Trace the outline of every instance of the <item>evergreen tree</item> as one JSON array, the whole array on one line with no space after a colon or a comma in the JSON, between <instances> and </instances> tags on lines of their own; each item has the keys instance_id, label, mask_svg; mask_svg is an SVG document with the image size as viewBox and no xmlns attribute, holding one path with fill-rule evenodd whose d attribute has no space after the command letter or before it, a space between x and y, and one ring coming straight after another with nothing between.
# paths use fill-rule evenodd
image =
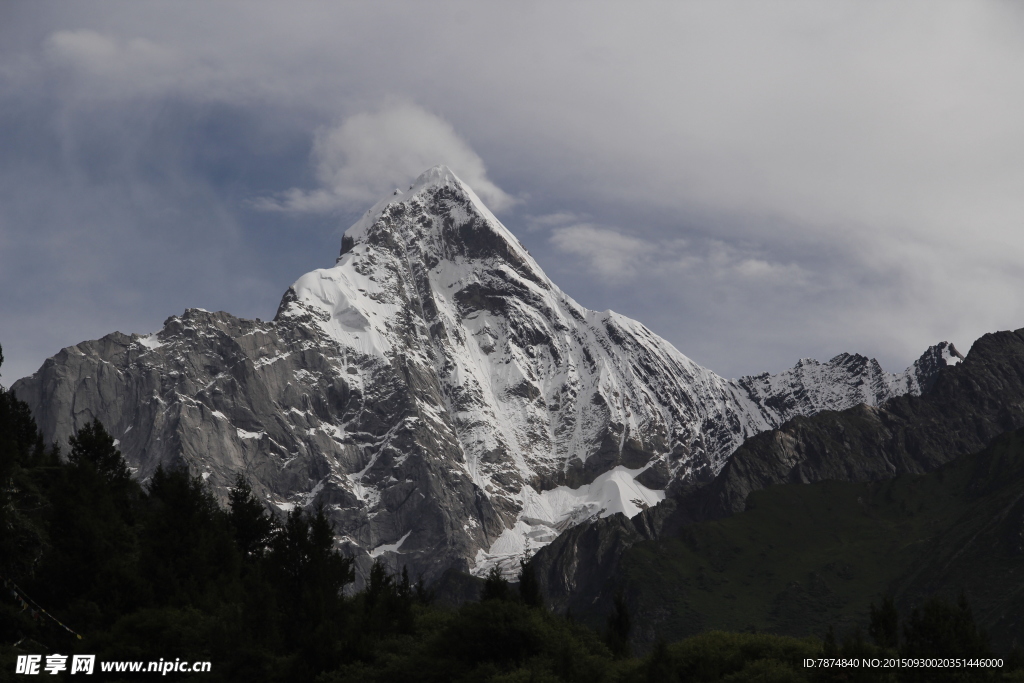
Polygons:
<instances>
[{"instance_id":1,"label":"evergreen tree","mask_svg":"<svg viewBox=\"0 0 1024 683\"><path fill-rule=\"evenodd\" d=\"M519 590L521 601L530 607L543 608L544 604L539 583L536 577L532 564L524 560L520 560Z\"/></svg>"},{"instance_id":2,"label":"evergreen tree","mask_svg":"<svg viewBox=\"0 0 1024 683\"><path fill-rule=\"evenodd\" d=\"M334 532L321 504L311 516L297 508L289 513L281 530L273 538L267 559L269 579L276 592L284 646L302 655L293 661L289 676L295 680L312 679L316 673L337 666L340 661L340 645L345 614L344 586L354 580L353 560L342 556L334 550Z\"/></svg>"},{"instance_id":3,"label":"evergreen tree","mask_svg":"<svg viewBox=\"0 0 1024 683\"><path fill-rule=\"evenodd\" d=\"M8 477L12 476L15 467L23 468L38 465L51 465L57 463L54 459L48 458L43 443L42 436L27 404L16 397L13 392L5 389L0 384L0 476L6 473ZM0 348L0 367L3 362L2 346Z\"/></svg>"},{"instance_id":4,"label":"evergreen tree","mask_svg":"<svg viewBox=\"0 0 1024 683\"><path fill-rule=\"evenodd\" d=\"M0 386L0 577L4 582L13 581L19 585L30 579L46 547L45 514L49 505L40 482L39 471L42 466L54 465L58 462L54 451L45 452L42 437L26 404L18 400L13 393ZM11 587L5 586L0 602L0 643L13 643L35 633L39 627L29 619L30 612L24 611L11 593ZM0 349L0 366L4 359Z\"/></svg>"},{"instance_id":5,"label":"evergreen tree","mask_svg":"<svg viewBox=\"0 0 1024 683\"><path fill-rule=\"evenodd\" d=\"M961 593L955 605L934 595L920 607L913 610L903 629L903 646L899 649L902 657L987 657L990 653L987 636L976 626L971 609L965 595Z\"/></svg>"},{"instance_id":6,"label":"evergreen tree","mask_svg":"<svg viewBox=\"0 0 1024 683\"><path fill-rule=\"evenodd\" d=\"M161 465L150 479L148 508L143 532L140 564L151 585L157 604L182 605L190 604L211 606L221 602L224 592L239 586L239 559L227 515L218 505L200 477L191 476L186 469L166 470Z\"/></svg>"},{"instance_id":7,"label":"evergreen tree","mask_svg":"<svg viewBox=\"0 0 1024 683\"><path fill-rule=\"evenodd\" d=\"M322 507L318 507L314 515L307 515L300 509L296 509L288 514L280 531L273 537L268 558L272 580L278 586L283 598L293 605L300 605L308 595L317 594L332 601L354 577L353 562L334 551L333 531Z\"/></svg>"},{"instance_id":8,"label":"evergreen tree","mask_svg":"<svg viewBox=\"0 0 1024 683\"><path fill-rule=\"evenodd\" d=\"M337 616L343 604L343 591L345 586L354 580L354 560L342 556L334 548L335 539L333 526L328 519L323 505L319 503L309 521L309 536L307 565L303 568L303 583L307 593L307 600L322 609L322 619L327 620Z\"/></svg>"},{"instance_id":9,"label":"evergreen tree","mask_svg":"<svg viewBox=\"0 0 1024 683\"><path fill-rule=\"evenodd\" d=\"M466 603L438 636L437 650L457 659L463 665L478 665L489 663L503 669L523 664L546 648L558 645L551 637L545 615L516 601L508 599L490 599L480 602ZM478 676L478 680L485 680L496 674L496 669L491 669L491 674ZM475 680L469 676L461 676L461 680Z\"/></svg>"},{"instance_id":10,"label":"evergreen tree","mask_svg":"<svg viewBox=\"0 0 1024 683\"><path fill-rule=\"evenodd\" d=\"M631 656L631 650L630 637L632 628L631 619L623 593L620 591L615 594L613 611L609 616L607 620L606 643L616 658L626 658Z\"/></svg>"},{"instance_id":11,"label":"evergreen tree","mask_svg":"<svg viewBox=\"0 0 1024 683\"><path fill-rule=\"evenodd\" d=\"M266 509L255 496L249 483L240 472L236 478L234 487L229 491L229 517L236 543L244 559L251 560L261 557L269 546L274 529L274 519L267 514Z\"/></svg>"},{"instance_id":12,"label":"evergreen tree","mask_svg":"<svg viewBox=\"0 0 1024 683\"><path fill-rule=\"evenodd\" d=\"M47 507L32 470L39 465L56 463L56 456L45 453L41 436L26 404L15 397L12 393L0 387L0 575L18 580L27 575L42 553L44 536L37 513Z\"/></svg>"},{"instance_id":13,"label":"evergreen tree","mask_svg":"<svg viewBox=\"0 0 1024 683\"><path fill-rule=\"evenodd\" d=\"M314 625L337 615L342 606L344 586L354 581L354 567L352 559L343 557L335 551L333 530L322 506L318 506L312 517L297 509L289 513L281 530L273 537L268 558L271 579L280 594L283 612L293 627L301 629L300 621L307 626Z\"/></svg>"},{"instance_id":14,"label":"evergreen tree","mask_svg":"<svg viewBox=\"0 0 1024 683\"><path fill-rule=\"evenodd\" d=\"M656 643L653 651L646 665L646 680L650 683L672 683L680 680L668 650L667 644L663 639L658 639Z\"/></svg>"},{"instance_id":15,"label":"evergreen tree","mask_svg":"<svg viewBox=\"0 0 1024 683\"><path fill-rule=\"evenodd\" d=\"M362 599L362 624L361 629L370 640L377 640L387 635L398 633L410 633L412 629L412 618L413 590L408 577L408 571L404 567L400 580L392 575L385 564L379 559L372 565ZM363 652L372 645L365 639L357 645L357 649Z\"/></svg>"},{"instance_id":16,"label":"evergreen tree","mask_svg":"<svg viewBox=\"0 0 1024 683\"><path fill-rule=\"evenodd\" d=\"M288 513L279 533L272 538L270 561L278 585L293 598L298 598L303 569L308 562L309 552L309 521L299 508L297 508Z\"/></svg>"},{"instance_id":17,"label":"evergreen tree","mask_svg":"<svg viewBox=\"0 0 1024 683\"><path fill-rule=\"evenodd\" d=\"M433 590L427 588L424 580L421 575L413 588L414 601L422 605L428 605L432 604L435 598L435 594Z\"/></svg>"},{"instance_id":18,"label":"evergreen tree","mask_svg":"<svg viewBox=\"0 0 1024 683\"><path fill-rule=\"evenodd\" d=\"M900 657L909 658L985 658L992 657L987 637L975 624L972 612L965 595L961 593L955 605L935 595L918 608L914 608L903 626L903 641L899 650ZM983 669L968 671L957 669L907 669L902 672L905 681L991 680L996 672Z\"/></svg>"},{"instance_id":19,"label":"evergreen tree","mask_svg":"<svg viewBox=\"0 0 1024 683\"><path fill-rule=\"evenodd\" d=\"M71 449L67 464L56 470L47 493L49 500L46 518L51 549L42 559L36 580L32 582L33 595L52 606L69 605L75 599L88 623L111 618L117 613L140 603L144 597L137 570L137 510L143 494L139 486L131 480L127 466L112 437L97 419L80 428L69 440Z\"/></svg>"},{"instance_id":20,"label":"evergreen tree","mask_svg":"<svg viewBox=\"0 0 1024 683\"><path fill-rule=\"evenodd\" d=\"M870 621L868 631L877 646L884 648L895 649L899 646L898 614L893 597L888 595L883 598L880 608L876 608L873 602L870 606Z\"/></svg>"},{"instance_id":21,"label":"evergreen tree","mask_svg":"<svg viewBox=\"0 0 1024 683\"><path fill-rule=\"evenodd\" d=\"M372 658L372 654L377 643L386 633L389 620L389 609L390 598L394 591L394 581L381 560L377 559L372 565L363 591L359 598L360 613L359 627L353 635L351 649L357 658L367 660Z\"/></svg>"},{"instance_id":22,"label":"evergreen tree","mask_svg":"<svg viewBox=\"0 0 1024 683\"><path fill-rule=\"evenodd\" d=\"M412 607L415 600L413 588L410 582L407 565L402 567L401 580L396 582L395 601L395 620L397 633L409 634L413 632L414 626Z\"/></svg>"},{"instance_id":23,"label":"evergreen tree","mask_svg":"<svg viewBox=\"0 0 1024 683\"><path fill-rule=\"evenodd\" d=\"M114 439L105 429L97 418L80 429L69 440L71 448L68 459L71 465L80 469L90 469L109 484L121 491L126 489L126 485L131 477L127 464L114 443Z\"/></svg>"},{"instance_id":24,"label":"evergreen tree","mask_svg":"<svg viewBox=\"0 0 1024 683\"><path fill-rule=\"evenodd\" d=\"M481 594L480 601L497 600L501 600L506 601L511 599L511 590L509 584L498 567L494 566L489 571L485 579Z\"/></svg>"}]
</instances>

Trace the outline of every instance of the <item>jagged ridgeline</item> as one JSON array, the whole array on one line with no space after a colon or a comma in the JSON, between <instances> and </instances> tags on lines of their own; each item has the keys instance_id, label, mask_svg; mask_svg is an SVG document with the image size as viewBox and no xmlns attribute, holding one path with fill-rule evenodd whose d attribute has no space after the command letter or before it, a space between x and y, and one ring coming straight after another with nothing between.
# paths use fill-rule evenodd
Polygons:
<instances>
[{"instance_id":1,"label":"jagged ridgeline","mask_svg":"<svg viewBox=\"0 0 1024 683\"><path fill-rule=\"evenodd\" d=\"M523 246L452 172L443 166L426 171L406 192L396 190L347 231L335 266L305 274L285 293L274 321L247 320L194 308L168 319L161 331L146 335L116 333L66 348L12 388L32 409L46 440L61 442L95 418L116 437L138 480L146 481L158 468L183 465L204 479L222 502L240 472L266 504L282 511L324 503L342 545L364 571L378 556L432 580L449 568L483 574L496 565L515 571L519 559L580 522L621 512L630 517L660 503L670 485L688 486L713 479L744 439L796 417L921 392L958 353L947 343L931 348L906 373L886 374L873 359L844 354L824 364L806 359L785 373L727 380L699 366L641 324L612 312L584 309L550 281Z\"/></svg>"},{"instance_id":2,"label":"jagged ridgeline","mask_svg":"<svg viewBox=\"0 0 1024 683\"><path fill-rule=\"evenodd\" d=\"M780 428L753 436L737 449L715 479L633 519L610 518L571 530L538 553L532 561L550 603L586 619L600 620L621 590L646 631L642 639L685 637L708 629L755 629L790 634L823 633L829 624L848 630L863 622L871 602L891 593L905 613L935 594L952 597L963 591L1000 652L1024 642L1019 575L1024 568L1024 431L1024 330L986 334L977 340L961 364L943 369L924 395L896 397L879 407L863 406L792 419Z\"/></svg>"}]
</instances>

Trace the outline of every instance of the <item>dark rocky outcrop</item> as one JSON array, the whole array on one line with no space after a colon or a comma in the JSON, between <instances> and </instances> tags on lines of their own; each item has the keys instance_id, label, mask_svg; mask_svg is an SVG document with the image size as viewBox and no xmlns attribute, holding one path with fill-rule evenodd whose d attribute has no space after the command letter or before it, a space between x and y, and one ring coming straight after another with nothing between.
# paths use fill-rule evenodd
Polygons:
<instances>
[{"instance_id":1,"label":"dark rocky outcrop","mask_svg":"<svg viewBox=\"0 0 1024 683\"><path fill-rule=\"evenodd\" d=\"M741 511L750 492L780 483L805 483L824 480L865 481L888 479L902 473L926 473L957 457L980 450L999 434L1024 426L1024 329L987 334L977 340L962 364L940 368L930 387L920 396L898 396L877 407L862 405L841 412L827 411L808 417L797 417L776 429L750 437L733 455L711 485L690 495L677 512L683 521L718 518Z\"/></svg>"},{"instance_id":2,"label":"dark rocky outcrop","mask_svg":"<svg viewBox=\"0 0 1024 683\"><path fill-rule=\"evenodd\" d=\"M600 612L622 582L619 561L630 545L650 539L673 537L689 524L718 519L743 511L750 493L775 485L833 480L859 482L886 480L901 474L922 474L962 456L979 451L1004 432L1024 427L1024 329L987 334L977 340L963 362L955 366L938 366L923 396L895 396L877 407L863 404L841 411L824 411L812 416L794 418L776 429L752 436L735 451L715 478L705 485L676 481L667 502L633 520L610 518L573 529L539 552L533 560L550 603L577 613Z\"/></svg>"}]
</instances>

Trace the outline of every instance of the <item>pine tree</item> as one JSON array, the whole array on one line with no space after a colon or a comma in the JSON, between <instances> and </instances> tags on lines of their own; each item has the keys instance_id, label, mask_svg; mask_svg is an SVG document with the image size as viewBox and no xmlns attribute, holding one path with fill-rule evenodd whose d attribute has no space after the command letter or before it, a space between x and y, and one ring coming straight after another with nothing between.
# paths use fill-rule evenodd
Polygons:
<instances>
[{"instance_id":1,"label":"pine tree","mask_svg":"<svg viewBox=\"0 0 1024 683\"><path fill-rule=\"evenodd\" d=\"M328 519L323 504L318 504L309 522L308 562L304 572L304 582L312 600L324 607L324 619L335 617L343 604L343 591L345 586L354 580L354 561L339 554L334 548L335 539L333 526Z\"/></svg>"},{"instance_id":2,"label":"pine tree","mask_svg":"<svg viewBox=\"0 0 1024 683\"><path fill-rule=\"evenodd\" d=\"M620 591L615 594L613 611L609 616L607 620L606 643L616 658L626 658L631 656L631 650L630 637L632 628L631 619L623 593Z\"/></svg>"},{"instance_id":3,"label":"pine tree","mask_svg":"<svg viewBox=\"0 0 1024 683\"><path fill-rule=\"evenodd\" d=\"M11 392L0 387L0 575L19 581L28 575L43 551L44 534L38 512L47 508L47 503L40 489L35 470L41 466L57 464L56 450L48 452L44 449L42 437L27 405ZM0 367L3 361L2 347L0 347Z\"/></svg>"},{"instance_id":4,"label":"pine tree","mask_svg":"<svg viewBox=\"0 0 1024 683\"><path fill-rule=\"evenodd\" d=\"M288 677L295 680L311 680L319 672L336 666L339 662L346 606L343 587L355 579L353 559L341 556L334 548L334 531L323 507L319 505L311 516L298 508L290 512L281 528L272 538L266 560L269 581L277 595L278 617L285 647L302 655L293 661Z\"/></svg>"},{"instance_id":5,"label":"pine tree","mask_svg":"<svg viewBox=\"0 0 1024 683\"><path fill-rule=\"evenodd\" d=\"M165 470L161 465L154 474L149 483L149 503L143 531L141 563L145 576L149 579L159 604L183 605L188 604L213 606L229 587L237 586L239 578L239 559L227 515L218 505L200 477L191 476L186 469Z\"/></svg>"},{"instance_id":6,"label":"pine tree","mask_svg":"<svg viewBox=\"0 0 1024 683\"><path fill-rule=\"evenodd\" d=\"M88 423L69 439L71 449L68 460L74 466L80 468L91 468L109 484L121 488L130 480L130 471L120 452L115 446L113 437L108 433L98 419L94 418L92 422Z\"/></svg>"},{"instance_id":7,"label":"pine tree","mask_svg":"<svg viewBox=\"0 0 1024 683\"><path fill-rule=\"evenodd\" d=\"M268 548L274 529L274 520L253 493L251 486L240 472L236 478L234 487L229 491L229 516L235 539L244 559L251 560L261 557Z\"/></svg>"},{"instance_id":8,"label":"pine tree","mask_svg":"<svg viewBox=\"0 0 1024 683\"><path fill-rule=\"evenodd\" d=\"M497 600L507 601L511 599L511 590L509 584L498 567L494 566L490 570L486 576L484 585L481 594L480 601Z\"/></svg>"},{"instance_id":9,"label":"pine tree","mask_svg":"<svg viewBox=\"0 0 1024 683\"><path fill-rule=\"evenodd\" d=\"M370 573L364 591L363 611L371 630L377 631L381 629L375 622L383 620L383 615L374 615L378 612L382 612L386 610L385 604L394 592L394 580L381 560L377 559L371 567Z\"/></svg>"},{"instance_id":10,"label":"pine tree","mask_svg":"<svg viewBox=\"0 0 1024 683\"><path fill-rule=\"evenodd\" d=\"M333 529L322 506L318 506L312 517L297 508L289 513L280 531L273 536L267 558L271 580L280 595L279 599L287 625L295 633L303 632L337 616L343 605L343 588L354 580L354 562L334 551L334 536Z\"/></svg>"},{"instance_id":11,"label":"pine tree","mask_svg":"<svg viewBox=\"0 0 1024 683\"><path fill-rule=\"evenodd\" d=\"M870 607L870 620L868 632L878 647L890 649L895 649L899 646L898 614L893 597L888 595L883 598L880 608L878 608L872 603Z\"/></svg>"},{"instance_id":12,"label":"pine tree","mask_svg":"<svg viewBox=\"0 0 1024 683\"><path fill-rule=\"evenodd\" d=\"M424 606L432 604L435 598L435 592L432 590L427 588L424 580L421 575L413 588L415 601Z\"/></svg>"},{"instance_id":13,"label":"pine tree","mask_svg":"<svg viewBox=\"0 0 1024 683\"><path fill-rule=\"evenodd\" d=\"M837 641L834 626L830 623L827 628L823 641L823 652L826 657L833 657L837 655L839 651L839 647Z\"/></svg>"},{"instance_id":14,"label":"pine tree","mask_svg":"<svg viewBox=\"0 0 1024 683\"><path fill-rule=\"evenodd\" d=\"M672 683L679 680L679 676L677 672L668 649L667 644L664 640L659 638L656 643L654 649L646 666L646 680L650 683Z\"/></svg>"},{"instance_id":15,"label":"pine tree","mask_svg":"<svg viewBox=\"0 0 1024 683\"><path fill-rule=\"evenodd\" d=\"M903 645L900 650L901 656L908 657L962 657L973 658L990 656L990 651L987 637L975 624L972 612L965 595L961 593L955 605L934 595L920 607L913 610L903 629Z\"/></svg>"},{"instance_id":16,"label":"pine tree","mask_svg":"<svg viewBox=\"0 0 1024 683\"><path fill-rule=\"evenodd\" d=\"M67 464L55 470L51 487L47 493L50 501L47 518L51 549L43 558L33 587L34 595L54 607L67 604L74 598L87 605L86 610L107 618L144 600L136 563L138 543L137 513L143 494L140 487L132 480L127 466L112 437L97 419L80 428L69 440L71 449Z\"/></svg>"},{"instance_id":17,"label":"pine tree","mask_svg":"<svg viewBox=\"0 0 1024 683\"><path fill-rule=\"evenodd\" d=\"M543 608L544 604L539 583L536 577L532 564L524 560L520 560L519 591L521 600L529 607Z\"/></svg>"}]
</instances>

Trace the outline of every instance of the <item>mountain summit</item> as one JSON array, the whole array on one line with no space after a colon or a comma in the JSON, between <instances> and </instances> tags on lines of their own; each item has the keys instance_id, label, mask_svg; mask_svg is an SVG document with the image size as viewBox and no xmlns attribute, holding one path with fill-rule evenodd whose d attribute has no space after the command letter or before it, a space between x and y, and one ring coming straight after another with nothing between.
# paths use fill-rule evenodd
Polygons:
<instances>
[{"instance_id":1,"label":"mountain summit","mask_svg":"<svg viewBox=\"0 0 1024 683\"><path fill-rule=\"evenodd\" d=\"M696 364L644 326L617 313L585 310L549 280L528 252L454 173L439 165L373 207L345 233L335 266L307 273L286 291L273 322L251 321L195 309L168 319L160 332L147 336L116 334L64 349L13 389L31 405L46 438L63 440L94 416L107 426L142 480L160 465L186 465L222 495L241 470L270 505L282 510L324 504L342 543L364 565L379 557L433 579L449 567L479 573L496 564L507 567L580 521L622 512L630 516L661 501L669 483L708 481L746 438L799 415L883 402L896 395L921 393L942 366L961 357L949 343L933 347L902 374L885 373L874 360L845 353L824 364L804 359L788 372L727 380Z\"/></svg>"}]
</instances>

